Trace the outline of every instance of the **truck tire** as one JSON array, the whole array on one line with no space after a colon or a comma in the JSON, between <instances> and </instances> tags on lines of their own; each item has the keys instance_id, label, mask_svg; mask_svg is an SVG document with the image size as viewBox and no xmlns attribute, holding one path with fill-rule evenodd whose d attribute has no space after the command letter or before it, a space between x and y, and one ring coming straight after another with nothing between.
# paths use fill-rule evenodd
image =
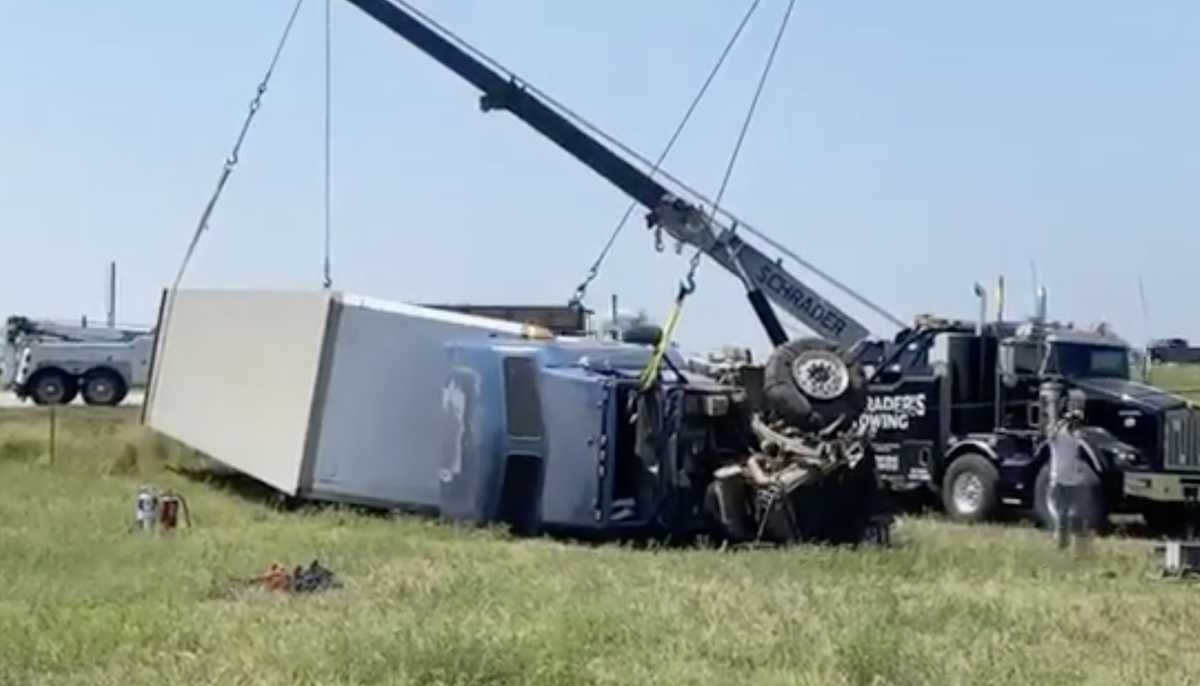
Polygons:
<instances>
[{"instance_id":1,"label":"truck tire","mask_svg":"<svg viewBox=\"0 0 1200 686\"><path fill-rule=\"evenodd\" d=\"M998 493L999 472L992 460L982 454L975 452L967 452L954 459L945 471L942 481L941 490L943 509L952 520L960 522L977 523L991 520L996 514L1000 505Z\"/></svg>"},{"instance_id":2,"label":"truck tire","mask_svg":"<svg viewBox=\"0 0 1200 686\"><path fill-rule=\"evenodd\" d=\"M78 384L72 376L63 371L55 369L44 369L34 374L27 384L30 399L38 406L66 405L73 402L78 393Z\"/></svg>"},{"instance_id":3,"label":"truck tire","mask_svg":"<svg viewBox=\"0 0 1200 686\"><path fill-rule=\"evenodd\" d=\"M1050 464L1047 460L1039 470L1034 483L1033 506L1033 514L1035 522L1040 528L1053 528L1056 518L1055 507L1050 497ZM1096 532L1105 531L1108 523L1108 510L1104 500L1101 480L1089 466L1088 486L1091 490L1090 520L1087 524L1089 530Z\"/></svg>"},{"instance_id":4,"label":"truck tire","mask_svg":"<svg viewBox=\"0 0 1200 686\"><path fill-rule=\"evenodd\" d=\"M117 373L108 369L91 370L83 377L81 387L81 394L85 403L90 406L117 406L127 395L126 385L123 378Z\"/></svg>"},{"instance_id":5,"label":"truck tire","mask_svg":"<svg viewBox=\"0 0 1200 686\"><path fill-rule=\"evenodd\" d=\"M866 411L868 383L862 366L847 361L835 345L821 339L802 338L785 343L772 353L763 370L763 392L768 410L777 418L805 431L822 431L840 422L840 426L848 428Z\"/></svg>"}]
</instances>

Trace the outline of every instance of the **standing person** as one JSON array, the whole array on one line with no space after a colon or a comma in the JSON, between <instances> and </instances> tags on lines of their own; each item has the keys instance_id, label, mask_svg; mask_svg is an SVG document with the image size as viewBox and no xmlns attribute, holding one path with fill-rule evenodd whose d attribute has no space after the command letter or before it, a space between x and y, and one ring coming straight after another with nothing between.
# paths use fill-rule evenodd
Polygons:
<instances>
[{"instance_id":1,"label":"standing person","mask_svg":"<svg viewBox=\"0 0 1200 686\"><path fill-rule=\"evenodd\" d=\"M1050 501L1054 507L1056 544L1060 550L1069 550L1073 540L1076 554L1085 553L1091 532L1092 508L1096 505L1092 501L1092 472L1083 455L1080 434L1082 419L1082 411L1076 407L1069 407L1064 413L1062 418L1053 428L1049 437L1050 461Z\"/></svg>"}]
</instances>

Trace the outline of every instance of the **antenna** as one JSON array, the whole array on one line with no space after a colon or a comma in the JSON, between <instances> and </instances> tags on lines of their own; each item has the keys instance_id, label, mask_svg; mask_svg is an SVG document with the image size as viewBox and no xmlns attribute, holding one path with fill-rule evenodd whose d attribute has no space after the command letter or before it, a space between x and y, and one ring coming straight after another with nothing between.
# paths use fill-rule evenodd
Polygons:
<instances>
[{"instance_id":1,"label":"antenna","mask_svg":"<svg viewBox=\"0 0 1200 686\"><path fill-rule=\"evenodd\" d=\"M1036 300L1038 291L1041 284L1038 270L1035 258L1029 257L1029 264L1032 283L1031 284L1031 293L1035 293L1035 307L1036 305Z\"/></svg>"},{"instance_id":2,"label":"antenna","mask_svg":"<svg viewBox=\"0 0 1200 686\"><path fill-rule=\"evenodd\" d=\"M1150 318L1148 300L1146 292L1144 278L1139 274L1137 281L1139 303L1143 329L1143 334L1148 341L1150 337Z\"/></svg>"},{"instance_id":3,"label":"antenna","mask_svg":"<svg viewBox=\"0 0 1200 686\"><path fill-rule=\"evenodd\" d=\"M1150 325L1150 315L1147 295L1143 276L1139 275L1137 281L1139 304L1143 330L1143 344L1141 348L1141 371L1143 380L1149 379L1151 362L1150 353L1151 332Z\"/></svg>"}]
</instances>

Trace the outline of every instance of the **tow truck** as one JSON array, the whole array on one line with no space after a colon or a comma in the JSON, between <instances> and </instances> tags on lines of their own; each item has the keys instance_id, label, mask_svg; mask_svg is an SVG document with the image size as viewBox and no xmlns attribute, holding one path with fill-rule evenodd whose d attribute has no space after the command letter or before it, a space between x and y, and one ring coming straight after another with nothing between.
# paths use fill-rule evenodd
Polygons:
<instances>
[{"instance_id":1,"label":"tow truck","mask_svg":"<svg viewBox=\"0 0 1200 686\"><path fill-rule=\"evenodd\" d=\"M97 406L115 406L124 401L130 390L145 388L153 342L153 331L132 328L102 327L64 323L15 315L7 318L3 346L2 383L22 400L29 399L38 405L67 405L81 395L86 404Z\"/></svg>"},{"instance_id":2,"label":"tow truck","mask_svg":"<svg viewBox=\"0 0 1200 686\"><path fill-rule=\"evenodd\" d=\"M1049 320L1046 289L1039 289L1031 318L1021 321L1004 321L999 307L993 320L988 317L987 291L977 286L980 309L979 321L947 323L938 333L911 347L900 363L878 375L871 387L869 406L859 423L875 444L880 475L893 491L934 495L943 509L955 519L972 522L993 519L1007 510L1031 511L1036 522L1045 527L1053 522L1054 508L1049 496L1048 451L1043 437L1056 409L1072 394L1085 412L1084 448L1094 479L1093 527L1104 528L1110 513L1139 513L1153 531L1176 535L1196 523L1195 503L1200 491L1200 410L1188 399L1134 380L1131 367L1133 352L1127 343L1105 328L1087 329Z\"/></svg>"}]
</instances>

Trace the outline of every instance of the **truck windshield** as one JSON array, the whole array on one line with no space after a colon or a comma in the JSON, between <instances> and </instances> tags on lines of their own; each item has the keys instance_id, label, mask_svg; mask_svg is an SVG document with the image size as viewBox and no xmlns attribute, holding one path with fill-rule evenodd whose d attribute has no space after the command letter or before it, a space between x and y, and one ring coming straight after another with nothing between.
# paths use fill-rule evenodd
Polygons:
<instances>
[{"instance_id":1,"label":"truck windshield","mask_svg":"<svg viewBox=\"0 0 1200 686\"><path fill-rule=\"evenodd\" d=\"M1054 345L1054 359L1058 372L1067 377L1097 377L1130 379L1129 349L1118 346L1103 346L1080 344L1059 343Z\"/></svg>"}]
</instances>

